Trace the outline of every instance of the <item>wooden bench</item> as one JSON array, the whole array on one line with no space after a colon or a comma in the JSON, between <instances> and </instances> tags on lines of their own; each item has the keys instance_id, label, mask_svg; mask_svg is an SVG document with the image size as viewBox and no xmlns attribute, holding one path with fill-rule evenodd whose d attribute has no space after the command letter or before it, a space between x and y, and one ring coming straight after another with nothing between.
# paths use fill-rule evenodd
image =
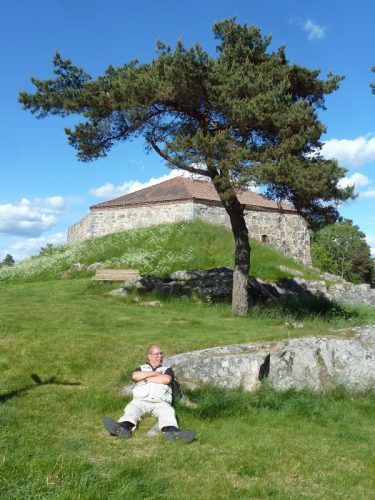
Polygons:
<instances>
[{"instance_id":1,"label":"wooden bench","mask_svg":"<svg viewBox=\"0 0 375 500\"><path fill-rule=\"evenodd\" d=\"M99 281L125 281L139 277L139 269L97 269L95 276L91 279Z\"/></svg>"}]
</instances>

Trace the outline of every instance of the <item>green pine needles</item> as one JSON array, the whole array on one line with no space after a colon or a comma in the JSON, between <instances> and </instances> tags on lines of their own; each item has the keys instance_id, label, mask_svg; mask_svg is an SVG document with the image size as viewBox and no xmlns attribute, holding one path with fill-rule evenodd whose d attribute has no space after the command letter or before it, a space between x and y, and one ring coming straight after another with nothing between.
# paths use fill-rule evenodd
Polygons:
<instances>
[{"instance_id":1,"label":"green pine needles","mask_svg":"<svg viewBox=\"0 0 375 500\"><path fill-rule=\"evenodd\" d=\"M159 41L157 47L157 58L144 64L134 60L118 67L109 66L104 74L95 79L56 53L53 62L55 78L44 80L32 78L36 93L21 92L19 98L24 107L38 117L80 115L84 120L73 129L66 128L68 139L81 161L91 161L107 155L115 144L143 136L147 150L156 152L169 166L205 176L212 182L230 219L235 245L234 284L232 306L234 313L245 315L248 307L246 281L250 266L249 236L244 217L244 209L237 196L237 191L251 183L262 187L268 196L278 200L291 202L313 227L338 218L337 205L353 196L353 187L339 188L337 183L347 172L336 161L322 158L320 139L326 128L318 119L318 111L325 108L325 96L337 90L342 77L330 73L324 80L319 77L320 71L289 63L284 47L270 51L271 37L263 36L257 27L238 24L234 18L214 23L213 31L217 44L215 58L197 44L187 49L180 40L174 50Z\"/></svg>"}]
</instances>

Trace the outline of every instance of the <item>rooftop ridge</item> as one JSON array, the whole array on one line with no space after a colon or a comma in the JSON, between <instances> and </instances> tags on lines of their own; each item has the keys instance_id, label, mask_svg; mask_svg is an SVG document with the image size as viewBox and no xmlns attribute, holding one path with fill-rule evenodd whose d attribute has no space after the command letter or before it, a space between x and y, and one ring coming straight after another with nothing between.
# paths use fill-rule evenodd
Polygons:
<instances>
[{"instance_id":1,"label":"rooftop ridge","mask_svg":"<svg viewBox=\"0 0 375 500\"><path fill-rule=\"evenodd\" d=\"M92 205L89 210L116 208L126 208L131 206L160 203L191 201L198 200L202 202L210 202L221 203L220 199L212 182L204 180L192 179L188 177L177 176L166 180L138 190L104 202ZM265 197L263 195L244 189L237 191L240 202L244 205L254 207L258 207L264 210L297 212L293 205L278 202Z\"/></svg>"}]
</instances>

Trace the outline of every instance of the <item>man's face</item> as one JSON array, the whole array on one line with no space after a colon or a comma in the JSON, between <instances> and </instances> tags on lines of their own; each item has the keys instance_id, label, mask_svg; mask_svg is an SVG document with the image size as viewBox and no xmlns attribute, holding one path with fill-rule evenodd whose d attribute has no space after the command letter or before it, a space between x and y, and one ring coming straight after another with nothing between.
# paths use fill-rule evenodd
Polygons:
<instances>
[{"instance_id":1,"label":"man's face","mask_svg":"<svg viewBox=\"0 0 375 500\"><path fill-rule=\"evenodd\" d=\"M153 346L147 356L148 358L149 364L154 368L156 368L162 365L163 359L163 353L160 347L161 346Z\"/></svg>"}]
</instances>

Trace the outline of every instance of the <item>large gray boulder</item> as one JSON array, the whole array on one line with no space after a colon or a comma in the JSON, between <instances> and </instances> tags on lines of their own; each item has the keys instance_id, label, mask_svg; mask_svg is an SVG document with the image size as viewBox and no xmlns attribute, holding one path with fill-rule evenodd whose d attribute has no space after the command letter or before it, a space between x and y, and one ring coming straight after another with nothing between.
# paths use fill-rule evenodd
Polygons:
<instances>
[{"instance_id":1,"label":"large gray boulder","mask_svg":"<svg viewBox=\"0 0 375 500\"><path fill-rule=\"evenodd\" d=\"M347 330L348 338L336 337L308 337L265 343L233 345L206 349L172 356L166 359L166 363L172 366L180 382L192 387L207 383L228 388L243 388L249 391L256 389L263 378L268 378L270 384L277 390L309 388L315 390L323 391L340 386L352 391L375 389L375 324L369 326Z\"/></svg>"},{"instance_id":2,"label":"large gray boulder","mask_svg":"<svg viewBox=\"0 0 375 500\"><path fill-rule=\"evenodd\" d=\"M375 305L375 289L372 289L369 284L361 284L357 285L346 281L339 277L327 273L323 273L324 280L309 281L296 276L292 278L282 280L274 284L277 291L280 295L287 294L312 295L324 297L329 300L340 303L347 304Z\"/></svg>"},{"instance_id":3,"label":"large gray boulder","mask_svg":"<svg viewBox=\"0 0 375 500\"><path fill-rule=\"evenodd\" d=\"M195 296L207 302L216 302L229 301L232 295L233 279L233 270L224 267L202 270L178 271L170 275L163 278L150 275L143 275L136 279L124 285L127 288L134 288L142 293L155 292L164 297L175 296ZM277 299L280 295L276 288L271 284L248 277L248 292L250 301L254 302Z\"/></svg>"},{"instance_id":4,"label":"large gray boulder","mask_svg":"<svg viewBox=\"0 0 375 500\"><path fill-rule=\"evenodd\" d=\"M246 390L250 391L256 388L264 374L269 368L269 353L266 351L262 352L261 346L257 345L257 350L251 351L248 346L236 345L209 349L188 353L171 357L166 360L166 364L172 366L180 382L184 382L191 387L195 387L201 384L211 384L226 388L242 387Z\"/></svg>"},{"instance_id":5,"label":"large gray boulder","mask_svg":"<svg viewBox=\"0 0 375 500\"><path fill-rule=\"evenodd\" d=\"M296 276L273 283L249 277L247 283L249 302L254 303L277 300L284 295L313 296L324 297L328 300L341 303L375 305L375 290L366 284L356 285L347 282L339 277L325 273L320 280L310 281L300 278L300 271L295 271L282 267L285 272L293 272ZM231 269L223 267L204 270L196 270L178 271L162 278L151 275L143 275L129 281L124 285L125 289L134 288L143 293L154 292L164 297L177 296L189 297L194 296L208 302L217 302L230 301L232 296L233 273Z\"/></svg>"}]
</instances>

